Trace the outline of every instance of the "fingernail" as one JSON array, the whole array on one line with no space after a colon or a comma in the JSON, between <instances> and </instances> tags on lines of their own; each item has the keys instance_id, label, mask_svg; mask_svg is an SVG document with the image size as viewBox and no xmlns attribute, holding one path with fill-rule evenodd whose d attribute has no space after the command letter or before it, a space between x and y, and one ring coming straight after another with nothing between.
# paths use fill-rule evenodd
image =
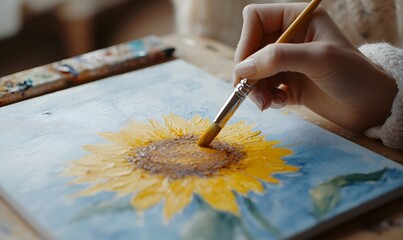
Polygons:
<instances>
[{"instance_id":1,"label":"fingernail","mask_svg":"<svg viewBox=\"0 0 403 240\"><path fill-rule=\"evenodd\" d=\"M264 110L264 100L261 96L257 95L250 95L251 100L256 104L258 108L262 111Z\"/></svg>"},{"instance_id":2,"label":"fingernail","mask_svg":"<svg viewBox=\"0 0 403 240\"><path fill-rule=\"evenodd\" d=\"M254 61L252 58L243 61L239 63L234 67L234 71L237 75L241 77L245 77L245 78L253 75L256 73L256 69L255 66Z\"/></svg>"},{"instance_id":3,"label":"fingernail","mask_svg":"<svg viewBox=\"0 0 403 240\"><path fill-rule=\"evenodd\" d=\"M275 97L273 98L272 99L271 108L278 109L283 108L285 106L285 102L280 98L279 97Z\"/></svg>"}]
</instances>

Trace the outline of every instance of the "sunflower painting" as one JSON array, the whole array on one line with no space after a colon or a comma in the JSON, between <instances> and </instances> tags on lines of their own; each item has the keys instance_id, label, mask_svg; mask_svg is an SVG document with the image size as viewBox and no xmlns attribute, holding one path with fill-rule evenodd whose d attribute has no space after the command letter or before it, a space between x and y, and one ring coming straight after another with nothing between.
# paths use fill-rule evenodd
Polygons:
<instances>
[{"instance_id":1,"label":"sunflower painting","mask_svg":"<svg viewBox=\"0 0 403 240\"><path fill-rule=\"evenodd\" d=\"M265 140L259 133L252 130L252 126L241 122L226 126L209 148L199 147L196 143L197 139L210 124L209 120L196 116L189 120L184 119L177 115L171 114L164 117L164 124L151 120L147 123L132 121L118 132L100 133L110 144L88 145L83 147L91 153L78 160L72 161L65 175L77 177L70 183L77 184L90 184L88 188L76 195L85 196L92 195L105 191L113 192L119 195L131 195L131 203L134 208L140 210L145 210L161 202L165 203L163 209L165 218L169 220L176 214L182 211L192 200L195 194L199 195L206 203L216 210L239 216L240 214L235 194L247 196L249 192L261 193L265 191L263 183L280 183L272 174L277 173L298 171L297 167L287 165L283 158L293 153L289 149L274 146L279 142Z\"/></svg>"},{"instance_id":2,"label":"sunflower painting","mask_svg":"<svg viewBox=\"0 0 403 240\"><path fill-rule=\"evenodd\" d=\"M261 113L251 101L246 100L208 148L200 148L196 142L233 89L231 85L182 60L174 60L169 62L127 73L49 94L0 108L0 195L13 200L11 205L21 207L21 212L44 239L74 240L79 239L99 240L120 239L285 239L303 237L320 231L323 223L329 224L340 219L340 215L349 216L365 204L392 200L403 193L403 167L396 163L302 119L288 110L269 109Z\"/></svg>"}]
</instances>

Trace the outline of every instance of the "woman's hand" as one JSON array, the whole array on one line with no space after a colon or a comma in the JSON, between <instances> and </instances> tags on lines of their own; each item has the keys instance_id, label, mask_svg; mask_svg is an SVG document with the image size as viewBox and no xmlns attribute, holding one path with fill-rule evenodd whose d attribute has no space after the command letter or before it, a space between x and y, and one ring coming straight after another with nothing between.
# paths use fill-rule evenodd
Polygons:
<instances>
[{"instance_id":1,"label":"woman's hand","mask_svg":"<svg viewBox=\"0 0 403 240\"><path fill-rule=\"evenodd\" d=\"M382 124L390 114L390 109L397 91L395 80L369 60L356 48L347 39L325 11L320 7L314 12L312 16L297 32L290 43L280 44L273 44L281 34L303 10L307 5L303 3L273 4L250 5L245 8L243 13L244 21L241 37L235 53L234 84L238 83L241 77L257 82L250 96L262 111L269 107L278 108L288 104L297 104L304 105L320 115L341 126L354 131L362 131L370 127Z\"/></svg>"}]
</instances>

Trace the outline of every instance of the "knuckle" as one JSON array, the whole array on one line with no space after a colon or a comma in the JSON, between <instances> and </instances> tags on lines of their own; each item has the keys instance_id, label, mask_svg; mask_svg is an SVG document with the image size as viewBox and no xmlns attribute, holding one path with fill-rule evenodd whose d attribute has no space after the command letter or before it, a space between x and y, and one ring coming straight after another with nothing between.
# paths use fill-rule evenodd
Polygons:
<instances>
[{"instance_id":1,"label":"knuckle","mask_svg":"<svg viewBox=\"0 0 403 240\"><path fill-rule=\"evenodd\" d=\"M282 57L283 58L282 54L276 47L272 45L267 45L263 51L258 51L260 52L255 55L257 66L257 70L258 74L259 74L263 73L260 71L268 72L272 71L270 70L278 69L280 65L281 61Z\"/></svg>"},{"instance_id":2,"label":"knuckle","mask_svg":"<svg viewBox=\"0 0 403 240\"><path fill-rule=\"evenodd\" d=\"M280 47L279 49L275 44L270 44L272 45L268 45L268 52L266 55L266 64L270 64L277 65L277 64L282 62L283 61L285 56L284 55L283 51L280 51Z\"/></svg>"},{"instance_id":3,"label":"knuckle","mask_svg":"<svg viewBox=\"0 0 403 240\"><path fill-rule=\"evenodd\" d=\"M324 59L328 59L328 60L332 59L339 50L338 49L334 44L327 42L322 42L324 43L320 43L317 49L319 56Z\"/></svg>"},{"instance_id":4,"label":"knuckle","mask_svg":"<svg viewBox=\"0 0 403 240\"><path fill-rule=\"evenodd\" d=\"M244 48L248 46L249 44L249 40L246 38L242 38L242 36L239 40L238 45L237 43L236 49Z\"/></svg>"},{"instance_id":5,"label":"knuckle","mask_svg":"<svg viewBox=\"0 0 403 240\"><path fill-rule=\"evenodd\" d=\"M242 36L241 37L236 47L236 49L234 59L235 63L238 63L248 57L249 55L247 54L248 50L252 44L250 39Z\"/></svg>"},{"instance_id":6,"label":"knuckle","mask_svg":"<svg viewBox=\"0 0 403 240\"><path fill-rule=\"evenodd\" d=\"M250 4L246 6L243 9L242 14L245 20L246 17L247 19L247 17L253 15L256 10L258 4Z\"/></svg>"},{"instance_id":7,"label":"knuckle","mask_svg":"<svg viewBox=\"0 0 403 240\"><path fill-rule=\"evenodd\" d=\"M333 21L324 7L320 6L318 6L316 10L315 10L313 14L313 18L317 19L321 19L325 21Z\"/></svg>"},{"instance_id":8,"label":"knuckle","mask_svg":"<svg viewBox=\"0 0 403 240\"><path fill-rule=\"evenodd\" d=\"M315 14L321 16L328 15L327 12L323 6L319 5L315 11Z\"/></svg>"}]
</instances>

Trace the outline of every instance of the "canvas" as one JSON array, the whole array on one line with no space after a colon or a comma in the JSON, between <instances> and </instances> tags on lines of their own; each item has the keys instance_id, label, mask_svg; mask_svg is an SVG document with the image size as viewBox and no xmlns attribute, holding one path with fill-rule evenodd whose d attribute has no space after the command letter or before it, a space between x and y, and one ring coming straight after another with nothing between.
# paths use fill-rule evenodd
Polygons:
<instances>
[{"instance_id":1,"label":"canvas","mask_svg":"<svg viewBox=\"0 0 403 240\"><path fill-rule=\"evenodd\" d=\"M46 236L59 239L279 239L308 236L327 226L346 219L350 214L365 210L368 204L380 203L401 195L403 186L403 170L402 166L304 120L290 111L270 109L261 113L251 101L246 100L219 135L215 146L223 151L199 149L193 142L209 124L232 90L232 86L182 60L181 59L79 86L0 108L0 184L3 194ZM191 162L201 155L211 157L210 161ZM181 140L171 140L176 136Z\"/></svg>"}]
</instances>

